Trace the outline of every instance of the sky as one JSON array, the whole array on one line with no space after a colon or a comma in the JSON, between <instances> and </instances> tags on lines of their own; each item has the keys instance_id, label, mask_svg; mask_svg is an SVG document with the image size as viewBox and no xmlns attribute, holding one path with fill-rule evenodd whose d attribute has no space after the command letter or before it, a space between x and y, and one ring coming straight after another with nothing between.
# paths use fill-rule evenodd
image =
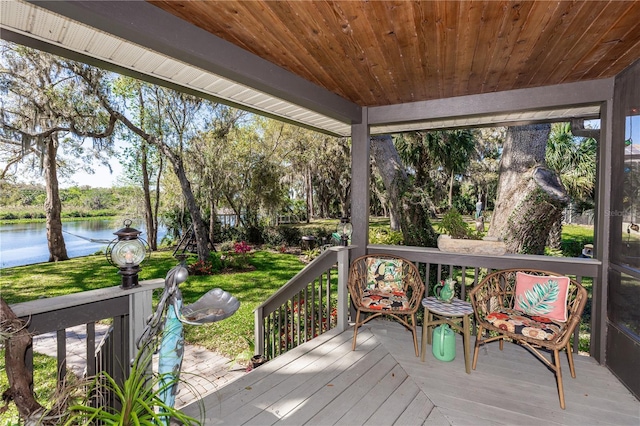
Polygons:
<instances>
[{"instance_id":1,"label":"sky","mask_svg":"<svg viewBox=\"0 0 640 426\"><path fill-rule=\"evenodd\" d=\"M113 172L110 174L108 167L96 162L92 167L95 172L94 174L89 174L85 172L79 172L73 175L71 179L60 183L61 188L67 188L75 185L80 186L88 185L88 186L96 188L100 187L104 188L108 187L112 187L116 185L118 179L122 173L122 167L117 159L113 158L109 161Z\"/></svg>"}]
</instances>

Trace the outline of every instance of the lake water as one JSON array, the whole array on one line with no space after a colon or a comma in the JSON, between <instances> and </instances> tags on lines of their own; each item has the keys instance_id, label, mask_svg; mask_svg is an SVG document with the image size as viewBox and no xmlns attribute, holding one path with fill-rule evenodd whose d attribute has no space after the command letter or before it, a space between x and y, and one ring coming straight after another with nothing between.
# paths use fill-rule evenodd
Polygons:
<instances>
[{"instance_id":1,"label":"lake water","mask_svg":"<svg viewBox=\"0 0 640 426\"><path fill-rule=\"evenodd\" d=\"M48 262L49 256L45 223L22 223L16 224L0 225L0 268L10 267L44 262ZM88 239L110 241L117 237L113 233L124 227L122 220L107 220L99 219L68 222L63 222L63 232L68 256L72 258L90 255L100 251L104 252L108 244L107 242L92 242ZM147 239L145 223L138 223L134 222L131 226L143 232L140 237ZM167 232L163 228L158 231L159 242Z\"/></svg>"}]
</instances>

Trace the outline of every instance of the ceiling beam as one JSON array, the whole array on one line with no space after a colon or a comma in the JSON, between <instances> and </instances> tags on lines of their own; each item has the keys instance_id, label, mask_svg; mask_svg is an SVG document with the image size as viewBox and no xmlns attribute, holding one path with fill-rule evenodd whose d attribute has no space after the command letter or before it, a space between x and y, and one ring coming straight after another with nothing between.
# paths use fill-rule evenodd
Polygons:
<instances>
[{"instance_id":1,"label":"ceiling beam","mask_svg":"<svg viewBox=\"0 0 640 426\"><path fill-rule=\"evenodd\" d=\"M290 102L348 124L358 123L361 118L361 107L284 69L160 9L145 1L139 0L120 1L26 0L30 3L165 55L171 57L268 94Z\"/></svg>"},{"instance_id":2,"label":"ceiling beam","mask_svg":"<svg viewBox=\"0 0 640 426\"><path fill-rule=\"evenodd\" d=\"M369 107L368 111L369 125L375 125L417 122L421 121L451 119L457 117L479 116L524 111L549 110L556 108L576 107L583 105L594 105L613 98L614 78L608 78L583 82L571 83L541 87L455 97L387 106Z\"/></svg>"}]
</instances>

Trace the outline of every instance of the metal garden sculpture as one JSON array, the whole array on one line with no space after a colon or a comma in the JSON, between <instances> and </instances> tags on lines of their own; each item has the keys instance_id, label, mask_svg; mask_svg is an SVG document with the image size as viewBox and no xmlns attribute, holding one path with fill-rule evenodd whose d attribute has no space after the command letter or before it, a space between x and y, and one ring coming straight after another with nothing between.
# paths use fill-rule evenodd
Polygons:
<instances>
[{"instance_id":1,"label":"metal garden sculpture","mask_svg":"<svg viewBox=\"0 0 640 426\"><path fill-rule=\"evenodd\" d=\"M137 342L138 349L142 351L152 347L160 336L158 372L161 379L160 399L169 407L174 407L184 351L184 333L183 324L200 325L219 321L229 317L238 310L240 303L235 297L219 288L211 290L204 295L194 303L183 306L182 295L178 285L186 281L188 274L187 266L182 262L169 271L165 279L165 287L155 312L151 315L146 326ZM165 321L161 322L164 315Z\"/></svg>"}]
</instances>

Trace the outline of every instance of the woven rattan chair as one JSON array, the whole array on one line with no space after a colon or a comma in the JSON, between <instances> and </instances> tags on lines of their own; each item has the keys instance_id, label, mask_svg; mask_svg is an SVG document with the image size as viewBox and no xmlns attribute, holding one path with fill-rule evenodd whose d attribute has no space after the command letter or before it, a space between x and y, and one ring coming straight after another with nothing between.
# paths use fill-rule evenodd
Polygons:
<instances>
[{"instance_id":1,"label":"woven rattan chair","mask_svg":"<svg viewBox=\"0 0 640 426\"><path fill-rule=\"evenodd\" d=\"M578 325L587 300L587 290L575 280L569 280L567 298L567 320L563 322L549 319L541 315L528 316L519 311L514 310L516 299L516 277L518 272L539 276L563 277L553 272L536 270L509 269L492 273L480 282L469 294L477 322L478 328L472 365L475 371L480 346L496 340L500 340L500 347L502 351L504 339L509 339L526 347L549 367L555 373L561 409L565 409L565 403L559 354L564 348L567 353L571 375L575 379L575 370L571 348L571 336ZM543 348L551 352L551 360L542 352ZM494 332L485 337L485 329Z\"/></svg>"},{"instance_id":2,"label":"woven rattan chair","mask_svg":"<svg viewBox=\"0 0 640 426\"><path fill-rule=\"evenodd\" d=\"M394 318L410 330L413 336L415 355L419 357L416 329L416 312L420 306L424 291L424 285L415 265L408 260L397 256L381 254L361 256L354 260L350 268L348 286L352 301L357 311L355 323L352 350L356 348L358 328L370 320L383 315Z\"/></svg>"}]
</instances>

